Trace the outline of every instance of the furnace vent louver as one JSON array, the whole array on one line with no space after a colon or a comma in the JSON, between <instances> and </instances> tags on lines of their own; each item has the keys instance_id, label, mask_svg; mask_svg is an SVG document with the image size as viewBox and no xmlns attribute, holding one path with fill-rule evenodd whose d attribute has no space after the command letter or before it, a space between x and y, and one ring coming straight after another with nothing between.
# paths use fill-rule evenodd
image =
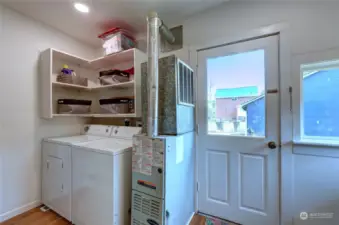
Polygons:
<instances>
[{"instance_id":1,"label":"furnace vent louver","mask_svg":"<svg viewBox=\"0 0 339 225\"><path fill-rule=\"evenodd\" d=\"M134 194L133 199L134 197L134 200L133 209L137 211L141 212L142 204L142 196L138 194Z\"/></svg>"},{"instance_id":2,"label":"furnace vent louver","mask_svg":"<svg viewBox=\"0 0 339 225\"><path fill-rule=\"evenodd\" d=\"M138 220L134 218L133 219L133 225L147 225L147 224Z\"/></svg>"},{"instance_id":3,"label":"furnace vent louver","mask_svg":"<svg viewBox=\"0 0 339 225\"><path fill-rule=\"evenodd\" d=\"M194 86L193 75L193 71L181 61L179 59L178 62L178 83L179 89L178 87L179 92L178 95L179 99L179 104L190 105L194 105L194 94L193 90Z\"/></svg>"},{"instance_id":4,"label":"furnace vent louver","mask_svg":"<svg viewBox=\"0 0 339 225\"><path fill-rule=\"evenodd\" d=\"M141 225L141 222L134 218L133 219L133 225Z\"/></svg>"},{"instance_id":5,"label":"furnace vent louver","mask_svg":"<svg viewBox=\"0 0 339 225\"><path fill-rule=\"evenodd\" d=\"M161 218L161 202L156 199L146 198L145 197L140 195L141 194L134 193L133 198L133 210L137 211L148 217L153 219L160 220ZM135 222L135 224L139 224L137 223Z\"/></svg>"}]
</instances>

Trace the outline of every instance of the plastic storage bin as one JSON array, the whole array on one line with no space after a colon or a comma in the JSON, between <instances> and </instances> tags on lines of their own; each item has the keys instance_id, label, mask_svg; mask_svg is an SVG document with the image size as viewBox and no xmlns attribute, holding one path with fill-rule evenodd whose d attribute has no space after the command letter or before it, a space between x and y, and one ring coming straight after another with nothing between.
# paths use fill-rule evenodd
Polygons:
<instances>
[{"instance_id":1,"label":"plastic storage bin","mask_svg":"<svg viewBox=\"0 0 339 225\"><path fill-rule=\"evenodd\" d=\"M128 82L130 79L130 74L126 72L118 70L109 70L105 71L100 71L99 79L102 86L103 85L107 85L119 83Z\"/></svg>"},{"instance_id":2,"label":"plastic storage bin","mask_svg":"<svg viewBox=\"0 0 339 225\"><path fill-rule=\"evenodd\" d=\"M90 109L92 101L88 100L84 100L68 99L59 99L58 102L58 113L61 114L85 114L90 112Z\"/></svg>"},{"instance_id":3,"label":"plastic storage bin","mask_svg":"<svg viewBox=\"0 0 339 225\"><path fill-rule=\"evenodd\" d=\"M134 48L136 44L135 43L134 39L130 36L123 30L119 28L114 28L98 36L100 38L104 41L103 47L105 50L105 54L107 55L115 53L132 48Z\"/></svg>"},{"instance_id":4,"label":"plastic storage bin","mask_svg":"<svg viewBox=\"0 0 339 225\"><path fill-rule=\"evenodd\" d=\"M134 99L132 98L113 98L109 99L100 99L99 101L100 103L101 113L122 114L127 113L134 113Z\"/></svg>"}]
</instances>

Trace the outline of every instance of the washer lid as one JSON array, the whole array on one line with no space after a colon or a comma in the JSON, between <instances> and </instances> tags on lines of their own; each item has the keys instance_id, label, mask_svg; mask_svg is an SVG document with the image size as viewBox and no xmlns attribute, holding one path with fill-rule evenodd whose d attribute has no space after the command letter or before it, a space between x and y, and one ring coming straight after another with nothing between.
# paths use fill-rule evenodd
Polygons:
<instances>
[{"instance_id":1,"label":"washer lid","mask_svg":"<svg viewBox=\"0 0 339 225\"><path fill-rule=\"evenodd\" d=\"M64 144L73 144L85 142L91 141L98 140L106 138L106 137L90 135L77 135L79 136L62 137L52 138L48 138L46 139L47 141L59 143Z\"/></svg>"},{"instance_id":2,"label":"washer lid","mask_svg":"<svg viewBox=\"0 0 339 225\"><path fill-rule=\"evenodd\" d=\"M85 143L81 143L75 144L75 147L82 148L85 150L89 150L107 154L115 155L126 151L130 151L132 148L132 140L124 140L112 138L105 138L107 139L98 140L90 142Z\"/></svg>"}]
</instances>

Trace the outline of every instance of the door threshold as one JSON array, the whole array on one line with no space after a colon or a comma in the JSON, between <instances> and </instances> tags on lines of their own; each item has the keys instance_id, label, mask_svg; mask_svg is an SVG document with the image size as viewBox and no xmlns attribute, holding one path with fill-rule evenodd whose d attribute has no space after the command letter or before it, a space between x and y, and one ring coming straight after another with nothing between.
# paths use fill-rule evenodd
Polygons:
<instances>
[{"instance_id":1,"label":"door threshold","mask_svg":"<svg viewBox=\"0 0 339 225\"><path fill-rule=\"evenodd\" d=\"M198 214L204 216L206 220L205 224L208 225L242 225L238 223L237 223L224 219L217 217L216 217L199 212L198 213Z\"/></svg>"}]
</instances>

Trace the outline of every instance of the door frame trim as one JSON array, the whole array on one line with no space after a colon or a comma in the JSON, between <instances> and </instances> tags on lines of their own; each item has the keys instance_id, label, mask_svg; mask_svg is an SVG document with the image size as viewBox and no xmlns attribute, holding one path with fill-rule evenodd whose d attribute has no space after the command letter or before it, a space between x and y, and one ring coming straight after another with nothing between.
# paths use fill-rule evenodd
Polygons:
<instances>
[{"instance_id":1,"label":"door frame trim","mask_svg":"<svg viewBox=\"0 0 339 225\"><path fill-rule=\"evenodd\" d=\"M212 49L217 48L233 45L247 42L252 41L259 39L260 39L272 36L279 36L279 32L275 32L277 33L274 33L258 36L250 38L240 40L227 43L206 48L198 49L197 52L208 50Z\"/></svg>"}]
</instances>

